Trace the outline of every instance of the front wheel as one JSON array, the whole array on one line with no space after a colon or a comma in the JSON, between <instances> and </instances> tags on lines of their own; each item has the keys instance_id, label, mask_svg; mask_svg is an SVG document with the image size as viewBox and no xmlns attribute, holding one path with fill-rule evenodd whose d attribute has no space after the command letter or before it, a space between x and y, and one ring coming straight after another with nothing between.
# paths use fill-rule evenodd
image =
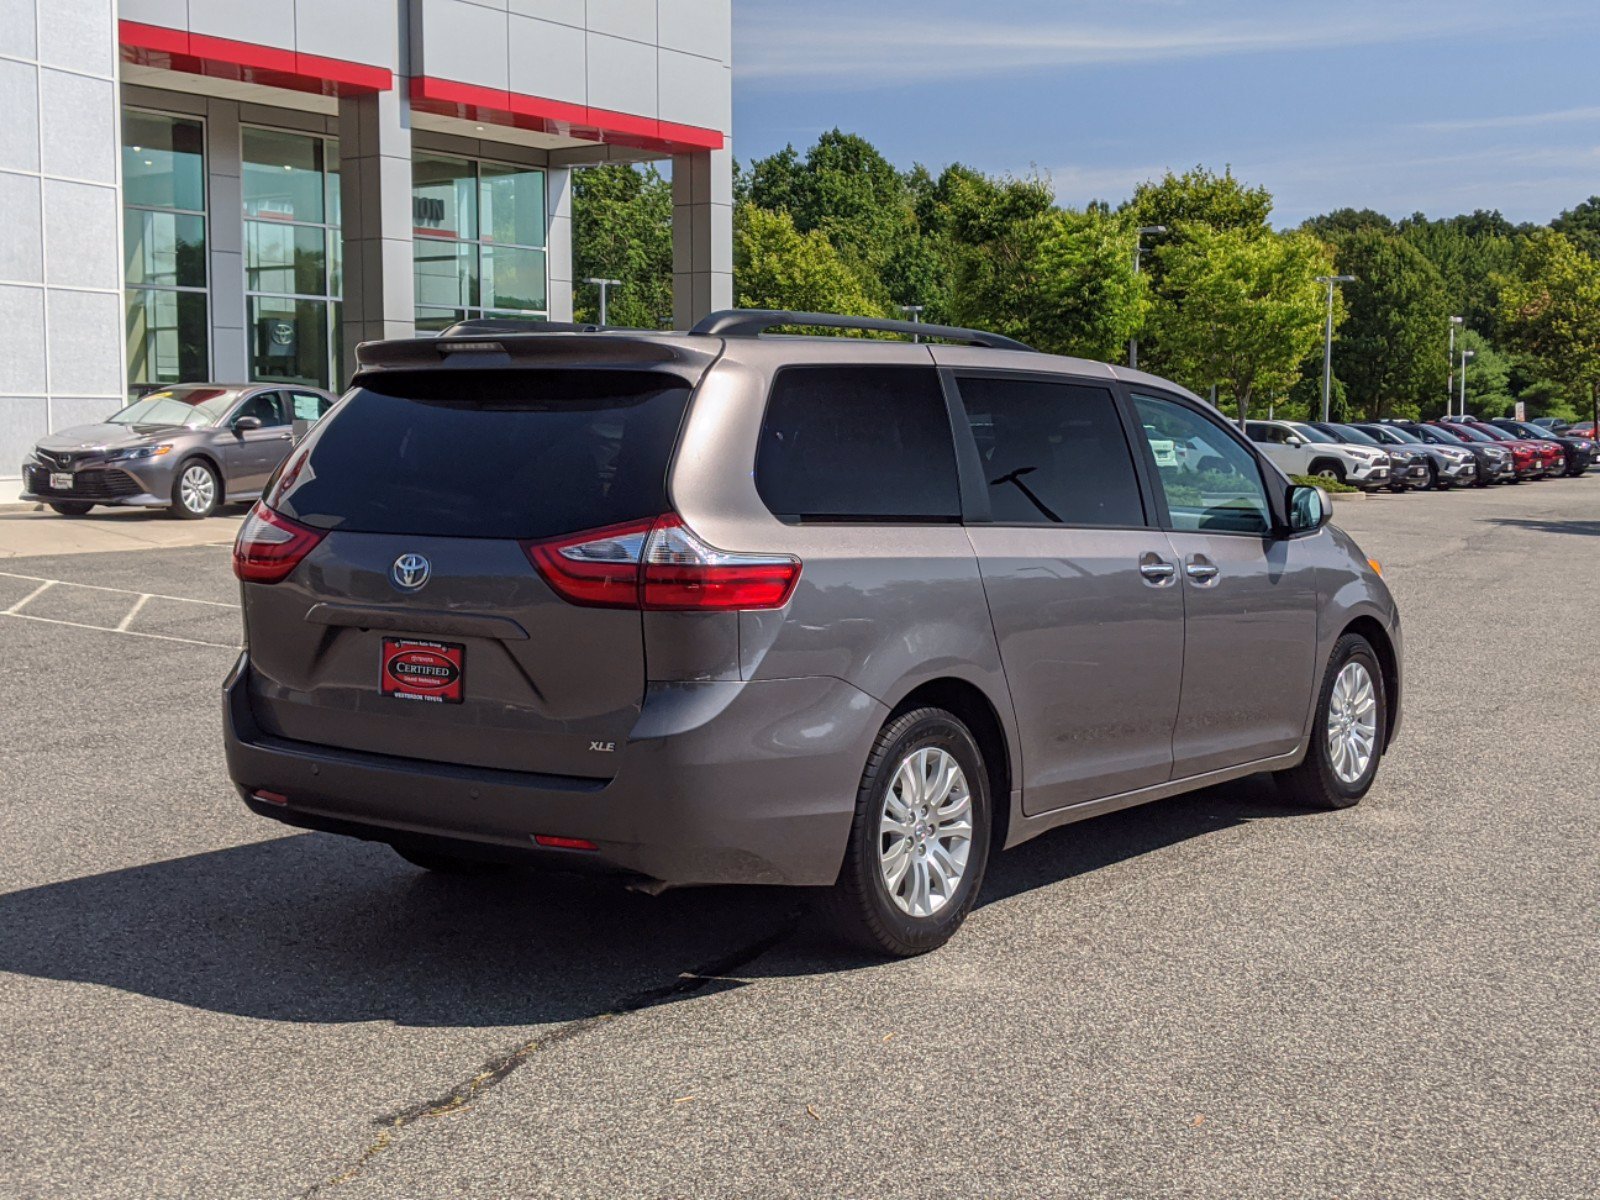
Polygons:
<instances>
[{"instance_id":1,"label":"front wheel","mask_svg":"<svg viewBox=\"0 0 1600 1200\"><path fill-rule=\"evenodd\" d=\"M982 754L966 724L945 710L927 706L896 716L879 733L859 786L854 819L842 870L826 902L834 925L847 940L880 953L904 958L925 953L945 944L961 925L975 902L985 872L992 826L988 779Z\"/></svg>"},{"instance_id":2,"label":"front wheel","mask_svg":"<svg viewBox=\"0 0 1600 1200\"><path fill-rule=\"evenodd\" d=\"M1313 472L1316 477L1327 479L1342 484L1346 481L1346 473L1344 467L1337 463L1323 463Z\"/></svg>"},{"instance_id":3,"label":"front wheel","mask_svg":"<svg viewBox=\"0 0 1600 1200\"><path fill-rule=\"evenodd\" d=\"M183 466L173 484L171 514L180 519L201 519L209 516L219 505L221 489L217 475L204 461L194 460Z\"/></svg>"},{"instance_id":4,"label":"front wheel","mask_svg":"<svg viewBox=\"0 0 1600 1200\"><path fill-rule=\"evenodd\" d=\"M50 502L49 507L58 514L67 517L80 517L88 514L94 506L92 503L80 502Z\"/></svg>"},{"instance_id":5,"label":"front wheel","mask_svg":"<svg viewBox=\"0 0 1600 1200\"><path fill-rule=\"evenodd\" d=\"M1372 786L1384 748L1387 708L1381 667L1370 643L1359 634L1346 634L1337 642L1323 678L1309 747L1300 765L1275 774L1278 785L1288 799L1310 807L1338 809L1354 806Z\"/></svg>"}]
</instances>

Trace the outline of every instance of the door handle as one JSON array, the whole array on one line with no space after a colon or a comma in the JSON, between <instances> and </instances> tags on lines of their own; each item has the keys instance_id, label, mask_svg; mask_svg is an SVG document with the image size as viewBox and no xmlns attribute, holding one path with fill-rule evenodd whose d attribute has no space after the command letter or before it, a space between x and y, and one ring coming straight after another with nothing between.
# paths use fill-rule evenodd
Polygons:
<instances>
[{"instance_id":1,"label":"door handle","mask_svg":"<svg viewBox=\"0 0 1600 1200\"><path fill-rule=\"evenodd\" d=\"M1162 559L1153 552L1146 552L1141 558L1139 568L1140 573L1146 581L1159 586L1170 582L1176 574L1176 568L1173 564Z\"/></svg>"},{"instance_id":2,"label":"door handle","mask_svg":"<svg viewBox=\"0 0 1600 1200\"><path fill-rule=\"evenodd\" d=\"M1203 555L1194 555L1185 565L1185 573L1193 580L1201 584L1206 584L1215 580L1219 574L1219 568Z\"/></svg>"}]
</instances>

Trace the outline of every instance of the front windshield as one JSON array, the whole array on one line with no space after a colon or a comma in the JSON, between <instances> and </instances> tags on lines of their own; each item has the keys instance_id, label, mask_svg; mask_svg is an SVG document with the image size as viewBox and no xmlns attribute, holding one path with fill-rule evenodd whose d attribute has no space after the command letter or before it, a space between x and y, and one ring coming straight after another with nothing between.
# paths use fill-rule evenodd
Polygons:
<instances>
[{"instance_id":1,"label":"front windshield","mask_svg":"<svg viewBox=\"0 0 1600 1200\"><path fill-rule=\"evenodd\" d=\"M1488 436L1480 430L1474 427L1457 425L1451 427L1448 432L1462 441L1493 442L1498 440Z\"/></svg>"},{"instance_id":2,"label":"front windshield","mask_svg":"<svg viewBox=\"0 0 1600 1200\"><path fill-rule=\"evenodd\" d=\"M230 408L235 398L230 390L217 388L166 389L150 393L109 418L110 423L129 425L202 428L212 425Z\"/></svg>"},{"instance_id":3,"label":"front windshield","mask_svg":"<svg viewBox=\"0 0 1600 1200\"><path fill-rule=\"evenodd\" d=\"M1510 441L1517 440L1517 436L1507 432L1497 427L1484 424L1473 425L1474 431L1481 433L1489 440L1496 441Z\"/></svg>"},{"instance_id":4,"label":"front windshield","mask_svg":"<svg viewBox=\"0 0 1600 1200\"><path fill-rule=\"evenodd\" d=\"M1424 440L1437 444L1458 445L1466 443L1468 439L1458 436L1452 431L1448 431L1435 426L1426 426L1418 433Z\"/></svg>"},{"instance_id":5,"label":"front windshield","mask_svg":"<svg viewBox=\"0 0 1600 1200\"><path fill-rule=\"evenodd\" d=\"M1321 444L1338 444L1337 439L1310 426L1296 422L1287 422L1287 426L1305 440Z\"/></svg>"},{"instance_id":6,"label":"front windshield","mask_svg":"<svg viewBox=\"0 0 1600 1200\"><path fill-rule=\"evenodd\" d=\"M1380 441L1371 435L1357 428L1341 424L1332 424L1328 428L1331 433L1350 443L1376 446L1381 445Z\"/></svg>"}]
</instances>

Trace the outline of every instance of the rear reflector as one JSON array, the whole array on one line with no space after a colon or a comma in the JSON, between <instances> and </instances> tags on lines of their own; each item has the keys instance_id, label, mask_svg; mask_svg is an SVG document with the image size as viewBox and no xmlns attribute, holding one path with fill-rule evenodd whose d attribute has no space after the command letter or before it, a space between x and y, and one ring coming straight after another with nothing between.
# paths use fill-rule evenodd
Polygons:
<instances>
[{"instance_id":1,"label":"rear reflector","mask_svg":"<svg viewBox=\"0 0 1600 1200\"><path fill-rule=\"evenodd\" d=\"M535 835L533 840L541 847L572 850L597 851L599 846L585 839L547 835Z\"/></svg>"},{"instance_id":2,"label":"rear reflector","mask_svg":"<svg viewBox=\"0 0 1600 1200\"><path fill-rule=\"evenodd\" d=\"M288 804L288 797L282 794L265 790L257 790L252 793L252 798L267 803L278 806L284 806Z\"/></svg>"},{"instance_id":3,"label":"rear reflector","mask_svg":"<svg viewBox=\"0 0 1600 1200\"><path fill-rule=\"evenodd\" d=\"M237 537L233 551L233 571L240 580L261 583L276 583L287 577L299 563L325 536L324 532L310 528L281 515L259 501L252 508Z\"/></svg>"},{"instance_id":4,"label":"rear reflector","mask_svg":"<svg viewBox=\"0 0 1600 1200\"><path fill-rule=\"evenodd\" d=\"M790 555L719 551L704 542L673 513L658 518L614 526L524 545L525 552L548 584L563 598L576 605L664 611L715 611L776 609L786 605L800 577L802 562Z\"/></svg>"}]
</instances>

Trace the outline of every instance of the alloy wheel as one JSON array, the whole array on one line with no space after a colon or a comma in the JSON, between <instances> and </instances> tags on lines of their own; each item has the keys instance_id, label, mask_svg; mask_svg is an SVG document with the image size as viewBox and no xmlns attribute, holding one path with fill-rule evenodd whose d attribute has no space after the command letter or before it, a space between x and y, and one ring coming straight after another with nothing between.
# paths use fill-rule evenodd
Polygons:
<instances>
[{"instance_id":1,"label":"alloy wheel","mask_svg":"<svg viewBox=\"0 0 1600 1200\"><path fill-rule=\"evenodd\" d=\"M180 494L181 502L188 511L198 514L204 513L212 507L216 494L216 481L209 469L196 463L185 469L180 480Z\"/></svg>"},{"instance_id":2,"label":"alloy wheel","mask_svg":"<svg viewBox=\"0 0 1600 1200\"><path fill-rule=\"evenodd\" d=\"M1327 745L1330 762L1335 776L1344 784L1355 784L1363 778L1371 762L1376 744L1377 724L1377 698L1372 678L1366 666L1359 661L1350 661L1341 669L1336 679L1329 699L1327 723Z\"/></svg>"},{"instance_id":3,"label":"alloy wheel","mask_svg":"<svg viewBox=\"0 0 1600 1200\"><path fill-rule=\"evenodd\" d=\"M901 911L913 917L931 917L952 900L967 872L973 834L971 790L963 769L950 753L937 747L923 747L908 754L899 764L885 793L879 828L880 872L889 896Z\"/></svg>"}]
</instances>

